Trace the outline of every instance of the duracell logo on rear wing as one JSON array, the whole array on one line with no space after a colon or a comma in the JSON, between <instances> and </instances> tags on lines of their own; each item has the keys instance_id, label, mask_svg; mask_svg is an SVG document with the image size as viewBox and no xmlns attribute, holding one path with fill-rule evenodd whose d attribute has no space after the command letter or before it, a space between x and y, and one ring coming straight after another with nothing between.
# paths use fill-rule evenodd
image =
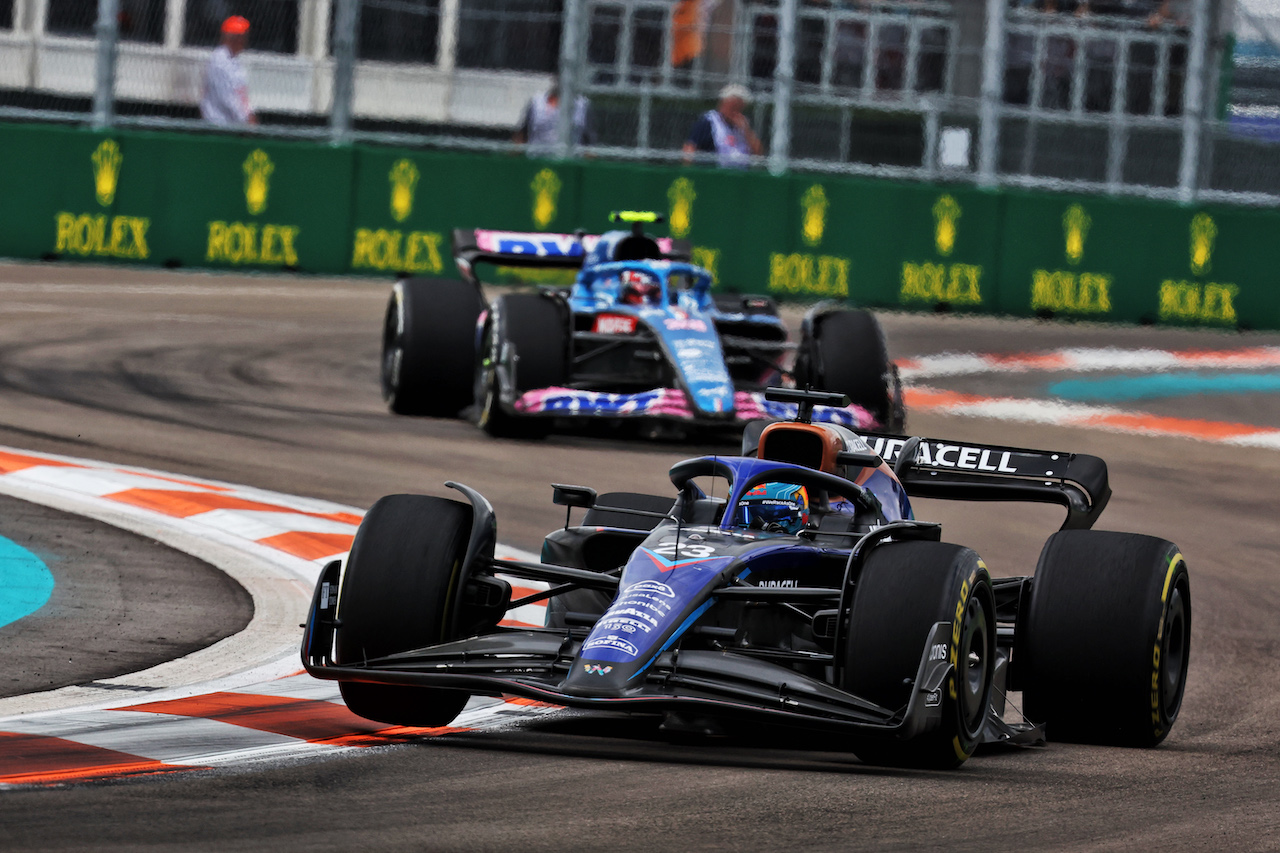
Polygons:
<instances>
[{"instance_id":1,"label":"duracell logo on rear wing","mask_svg":"<svg viewBox=\"0 0 1280 853\"><path fill-rule=\"evenodd\" d=\"M962 471L1015 476L1060 479L1065 477L1071 454L1028 450L995 446L955 443L932 439L921 439L917 452L915 467L919 469L945 471ZM871 449L891 465L896 461L907 439L899 437L865 434L864 438Z\"/></svg>"},{"instance_id":2,"label":"duracell logo on rear wing","mask_svg":"<svg viewBox=\"0 0 1280 853\"><path fill-rule=\"evenodd\" d=\"M901 475L903 485L912 496L959 500L1054 502L1068 509L1063 529L1085 529L1092 526L1108 502L1111 494L1106 465L1100 458L1088 455L954 442L921 438L917 447L915 463ZM910 439L899 436L869 433L861 435L868 447L892 466Z\"/></svg>"}]
</instances>

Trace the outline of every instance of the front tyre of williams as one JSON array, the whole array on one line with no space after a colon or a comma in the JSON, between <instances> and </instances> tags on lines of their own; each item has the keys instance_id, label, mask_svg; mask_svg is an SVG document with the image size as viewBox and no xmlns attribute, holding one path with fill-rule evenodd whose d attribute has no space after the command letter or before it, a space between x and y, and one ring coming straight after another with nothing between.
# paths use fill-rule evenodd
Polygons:
<instances>
[{"instance_id":1,"label":"front tyre of williams","mask_svg":"<svg viewBox=\"0 0 1280 853\"><path fill-rule=\"evenodd\" d=\"M471 506L433 496L389 495L375 503L361 523L345 567L338 612L340 626L336 633L336 662L348 665L453 639L450 624L472 522ZM469 693L451 689L341 681L340 688L344 702L354 714L377 721L409 726L443 726L452 721L468 702Z\"/></svg>"},{"instance_id":2,"label":"front tyre of williams","mask_svg":"<svg viewBox=\"0 0 1280 853\"><path fill-rule=\"evenodd\" d=\"M944 769L957 767L971 755L980 738L990 704L994 672L996 631L995 606L990 576L977 554L968 548L946 543L922 541L889 543L873 549L859 577L847 630L842 688L889 708L904 708L910 699L925 640L938 621L952 625L946 650L938 649L954 667L941 691L942 723L905 741L871 737L857 737L851 746L860 759L870 764Z\"/></svg>"}]
</instances>

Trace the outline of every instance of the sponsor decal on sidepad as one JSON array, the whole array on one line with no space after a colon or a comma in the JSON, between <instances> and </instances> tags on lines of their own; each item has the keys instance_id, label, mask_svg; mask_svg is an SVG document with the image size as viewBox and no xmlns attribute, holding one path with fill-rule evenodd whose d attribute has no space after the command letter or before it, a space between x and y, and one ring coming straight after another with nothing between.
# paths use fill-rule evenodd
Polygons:
<instances>
[{"instance_id":1,"label":"sponsor decal on sidepad","mask_svg":"<svg viewBox=\"0 0 1280 853\"><path fill-rule=\"evenodd\" d=\"M639 653L639 649L633 644L613 635L609 635L591 640L583 645L582 653L592 649L615 649L627 655L633 660Z\"/></svg>"},{"instance_id":2,"label":"sponsor decal on sidepad","mask_svg":"<svg viewBox=\"0 0 1280 853\"><path fill-rule=\"evenodd\" d=\"M631 316L615 314L601 314L596 317L593 332L601 334L634 334L638 323L637 318Z\"/></svg>"},{"instance_id":3,"label":"sponsor decal on sidepad","mask_svg":"<svg viewBox=\"0 0 1280 853\"><path fill-rule=\"evenodd\" d=\"M663 320L663 324L666 329L672 331L684 331L707 332L708 328L706 322L700 319L690 318L667 318Z\"/></svg>"}]
</instances>

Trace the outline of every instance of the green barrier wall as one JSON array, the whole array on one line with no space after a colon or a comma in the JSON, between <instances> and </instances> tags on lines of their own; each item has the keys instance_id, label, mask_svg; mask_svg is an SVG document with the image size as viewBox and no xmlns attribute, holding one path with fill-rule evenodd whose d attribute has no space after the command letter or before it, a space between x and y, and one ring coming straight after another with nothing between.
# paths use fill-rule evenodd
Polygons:
<instances>
[{"instance_id":1,"label":"green barrier wall","mask_svg":"<svg viewBox=\"0 0 1280 853\"><path fill-rule=\"evenodd\" d=\"M864 306L987 312L1012 315L1253 328L1280 329L1280 290L1271 273L1280 267L1280 211L1197 207L1116 199L856 180L582 161L551 163L514 156L416 151L141 132L107 133L33 125L0 126L0 146L8 167L0 178L0 256L102 260L207 268L288 269L317 273L391 276L399 272L455 276L449 239L453 227L562 231L604 229L610 209L660 209L672 235L692 241L695 257L728 289L769 292L782 299L842 298Z\"/></svg>"}]
</instances>

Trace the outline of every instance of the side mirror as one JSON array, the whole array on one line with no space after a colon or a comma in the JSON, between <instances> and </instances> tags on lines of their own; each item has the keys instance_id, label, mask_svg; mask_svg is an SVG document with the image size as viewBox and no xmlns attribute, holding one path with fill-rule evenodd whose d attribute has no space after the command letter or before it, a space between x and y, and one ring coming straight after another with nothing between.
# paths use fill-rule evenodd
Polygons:
<instances>
[{"instance_id":1,"label":"side mirror","mask_svg":"<svg viewBox=\"0 0 1280 853\"><path fill-rule=\"evenodd\" d=\"M552 484L553 490L553 503L567 507L564 526L568 528L572 509L576 507L589 509L595 506L598 492L588 487L562 484Z\"/></svg>"},{"instance_id":2,"label":"side mirror","mask_svg":"<svg viewBox=\"0 0 1280 853\"><path fill-rule=\"evenodd\" d=\"M571 508L594 508L597 497L597 492L589 487L560 484L552 484L553 490L553 503Z\"/></svg>"},{"instance_id":3,"label":"side mirror","mask_svg":"<svg viewBox=\"0 0 1280 853\"><path fill-rule=\"evenodd\" d=\"M893 470L900 482L915 465L918 457L918 451L921 441L920 436L913 436L907 440L901 449L893 466Z\"/></svg>"}]
</instances>

